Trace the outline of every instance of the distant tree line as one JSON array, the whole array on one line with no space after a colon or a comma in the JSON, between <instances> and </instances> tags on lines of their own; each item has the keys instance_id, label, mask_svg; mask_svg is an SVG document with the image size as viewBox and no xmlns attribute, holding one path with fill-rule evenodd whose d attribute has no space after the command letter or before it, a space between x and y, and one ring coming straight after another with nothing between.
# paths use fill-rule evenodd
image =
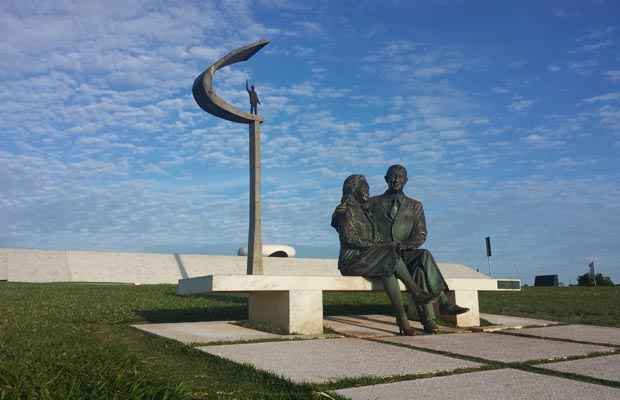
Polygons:
<instances>
[{"instance_id":1,"label":"distant tree line","mask_svg":"<svg viewBox=\"0 0 620 400\"><path fill-rule=\"evenodd\" d=\"M582 275L579 275L577 279L578 286L614 286L614 284L610 277L604 276L600 273L597 273L593 278L590 273L586 273Z\"/></svg>"}]
</instances>

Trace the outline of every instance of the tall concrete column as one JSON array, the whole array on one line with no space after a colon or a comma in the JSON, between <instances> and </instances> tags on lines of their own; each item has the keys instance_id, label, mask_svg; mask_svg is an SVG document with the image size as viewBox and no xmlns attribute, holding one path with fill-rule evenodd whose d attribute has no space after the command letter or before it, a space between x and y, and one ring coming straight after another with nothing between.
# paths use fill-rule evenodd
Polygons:
<instances>
[{"instance_id":1,"label":"tall concrete column","mask_svg":"<svg viewBox=\"0 0 620 400\"><path fill-rule=\"evenodd\" d=\"M255 275L263 274L261 220L261 198L260 194L261 172L260 147L260 121L254 120L249 123L250 164L250 219L248 241L247 275L257 274Z\"/></svg>"}]
</instances>

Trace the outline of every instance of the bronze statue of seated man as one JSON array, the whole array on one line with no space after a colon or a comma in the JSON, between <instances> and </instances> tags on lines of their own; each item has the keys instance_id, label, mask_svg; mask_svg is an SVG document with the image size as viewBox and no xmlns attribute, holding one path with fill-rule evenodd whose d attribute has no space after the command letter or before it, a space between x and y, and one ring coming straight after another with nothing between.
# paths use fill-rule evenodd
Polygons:
<instances>
[{"instance_id":1,"label":"bronze statue of seated man","mask_svg":"<svg viewBox=\"0 0 620 400\"><path fill-rule=\"evenodd\" d=\"M422 203L405 195L402 190L407 182L407 171L402 165L392 165L384 176L389 188L384 194L368 199L368 185L363 175L352 175L345 180L341 204L335 210L332 219L332 226L338 230L341 246L339 260L339 269L343 275L354 275L383 278L385 287L391 302L395 308L401 333L405 332L409 325L404 320L413 319L415 305L426 332L435 334L438 330L433 309L433 301L438 301L441 313L455 315L469 311L470 309L451 304L446 293L448 289L444 279L430 251L419 247L425 242L427 234L426 223ZM397 278L403 281L408 290L411 306L405 310L398 288Z\"/></svg>"}]
</instances>

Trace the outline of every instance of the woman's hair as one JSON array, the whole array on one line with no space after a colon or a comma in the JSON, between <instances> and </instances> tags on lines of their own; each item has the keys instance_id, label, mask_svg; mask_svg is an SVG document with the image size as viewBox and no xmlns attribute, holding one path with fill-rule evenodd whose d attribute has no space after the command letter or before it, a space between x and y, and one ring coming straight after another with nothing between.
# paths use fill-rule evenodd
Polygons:
<instances>
[{"instance_id":1,"label":"woman's hair","mask_svg":"<svg viewBox=\"0 0 620 400\"><path fill-rule=\"evenodd\" d=\"M349 198L353 197L356 192L359 188L362 183L367 181L364 175L354 174L346 178L343 184L343 192L341 200L341 204L346 202Z\"/></svg>"},{"instance_id":2,"label":"woman's hair","mask_svg":"<svg viewBox=\"0 0 620 400\"><path fill-rule=\"evenodd\" d=\"M338 230L338 222L339 218L343 213L346 209L347 205L349 199L353 198L356 192L359 188L362 183L366 182L366 178L362 175L355 174L357 175L351 175L344 180L342 192L343 191L342 199L340 203L332 215L331 226Z\"/></svg>"}]
</instances>

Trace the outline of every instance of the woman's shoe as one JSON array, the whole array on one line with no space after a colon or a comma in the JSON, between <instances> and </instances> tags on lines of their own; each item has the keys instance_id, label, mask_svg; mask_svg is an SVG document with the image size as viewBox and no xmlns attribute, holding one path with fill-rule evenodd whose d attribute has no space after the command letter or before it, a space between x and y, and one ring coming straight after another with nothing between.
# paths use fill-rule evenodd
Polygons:
<instances>
[{"instance_id":1,"label":"woman's shoe","mask_svg":"<svg viewBox=\"0 0 620 400\"><path fill-rule=\"evenodd\" d=\"M412 327L406 328L408 329L399 328L399 335L402 336L415 336L416 334L416 332L414 328Z\"/></svg>"},{"instance_id":2,"label":"woman's shoe","mask_svg":"<svg viewBox=\"0 0 620 400\"><path fill-rule=\"evenodd\" d=\"M409 326L405 327L403 327L404 323L401 319L401 318L397 316L396 319L399 329L399 335L402 336L412 336L416 335L416 332L414 328Z\"/></svg>"}]
</instances>

